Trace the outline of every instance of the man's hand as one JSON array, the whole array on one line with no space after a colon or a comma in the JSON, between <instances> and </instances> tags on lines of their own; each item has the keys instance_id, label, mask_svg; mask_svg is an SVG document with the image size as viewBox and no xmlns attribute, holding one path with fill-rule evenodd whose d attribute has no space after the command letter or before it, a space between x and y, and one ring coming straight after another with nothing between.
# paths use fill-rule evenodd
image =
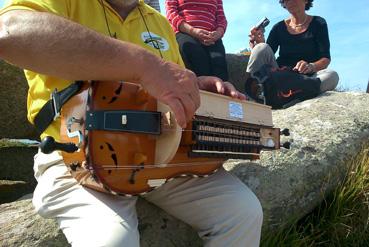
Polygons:
<instances>
[{"instance_id":1,"label":"man's hand","mask_svg":"<svg viewBox=\"0 0 369 247\"><path fill-rule=\"evenodd\" d=\"M233 97L234 98L242 100L246 100L246 96L235 89L235 87L229 82L225 82L223 81L219 78L211 76L200 76L199 78L198 76L199 88L202 90L208 91Z\"/></svg>"},{"instance_id":2,"label":"man's hand","mask_svg":"<svg viewBox=\"0 0 369 247\"><path fill-rule=\"evenodd\" d=\"M200 105L200 99L198 83L198 79L192 71L183 68L176 64L169 62L162 61L162 63L157 66L150 66L153 68L144 71L142 76L139 80L142 85L148 92L151 95L158 100L170 107L174 114L178 124L183 128L185 128L187 123L191 120L195 112Z\"/></svg>"}]
</instances>

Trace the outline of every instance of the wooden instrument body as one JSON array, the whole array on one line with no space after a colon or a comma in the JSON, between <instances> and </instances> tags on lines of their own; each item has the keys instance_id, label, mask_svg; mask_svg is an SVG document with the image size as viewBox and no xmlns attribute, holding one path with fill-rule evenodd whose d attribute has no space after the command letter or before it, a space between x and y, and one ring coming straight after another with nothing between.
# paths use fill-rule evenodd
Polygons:
<instances>
[{"instance_id":1,"label":"wooden instrument body","mask_svg":"<svg viewBox=\"0 0 369 247\"><path fill-rule=\"evenodd\" d=\"M61 137L61 142L72 142L80 145L80 149L74 153L62 152L65 163L70 169L72 175L84 185L101 191L127 195L135 195L149 191L165 182L169 179L186 175L204 176L213 172L221 166L225 158L190 158L188 154L192 140L191 125L184 131L178 126L169 110L165 105L159 104L140 87L136 84L115 82L95 82L91 89L87 83L78 94L73 97L62 108ZM86 112L93 110L121 110L156 111L162 112L162 134L156 135L114 131L96 130L88 131L85 126ZM82 140L77 137L70 138L71 133L79 132ZM71 125L70 123L73 118L78 120Z\"/></svg>"}]
</instances>

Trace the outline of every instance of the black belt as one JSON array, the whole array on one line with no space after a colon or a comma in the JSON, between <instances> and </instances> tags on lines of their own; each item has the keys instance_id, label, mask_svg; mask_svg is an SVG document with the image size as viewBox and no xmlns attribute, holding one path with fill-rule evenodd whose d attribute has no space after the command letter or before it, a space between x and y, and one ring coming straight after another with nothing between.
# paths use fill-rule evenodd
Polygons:
<instances>
[{"instance_id":1,"label":"black belt","mask_svg":"<svg viewBox=\"0 0 369 247\"><path fill-rule=\"evenodd\" d=\"M46 102L36 116L34 120L34 125L40 133L44 132L48 127L60 114L61 107L74 95L79 91L82 85L83 81L76 81L66 88L58 92L56 89L53 92L50 100Z\"/></svg>"}]
</instances>

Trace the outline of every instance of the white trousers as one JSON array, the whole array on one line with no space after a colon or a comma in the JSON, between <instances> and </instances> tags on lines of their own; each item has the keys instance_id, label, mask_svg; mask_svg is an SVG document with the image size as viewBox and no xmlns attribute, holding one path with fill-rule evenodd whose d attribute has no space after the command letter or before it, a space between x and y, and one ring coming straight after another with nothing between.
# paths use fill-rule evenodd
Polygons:
<instances>
[{"instance_id":1,"label":"white trousers","mask_svg":"<svg viewBox=\"0 0 369 247\"><path fill-rule=\"evenodd\" d=\"M275 68L279 67L276 61L273 51L269 45L265 43L259 43L252 49L247 68L246 72L251 74L259 70L264 64L268 64ZM323 69L314 74L313 77L317 77L321 80L320 91L323 92L334 90L338 84L339 78L338 73L330 69Z\"/></svg>"},{"instance_id":2,"label":"white trousers","mask_svg":"<svg viewBox=\"0 0 369 247\"><path fill-rule=\"evenodd\" d=\"M58 152L47 155L40 152L35 155L34 170L38 184L34 192L33 203L38 213L42 216L48 218L55 218L71 246L139 246L138 221L135 206L137 198L111 195L99 192L83 187L71 176ZM175 179L163 185L157 189L143 196L147 200L166 211L173 216L187 223L197 230L199 235L204 240L204 246L235 247L259 246L262 218L262 208L257 198L249 188L234 176L223 169L206 178L181 178Z\"/></svg>"}]
</instances>

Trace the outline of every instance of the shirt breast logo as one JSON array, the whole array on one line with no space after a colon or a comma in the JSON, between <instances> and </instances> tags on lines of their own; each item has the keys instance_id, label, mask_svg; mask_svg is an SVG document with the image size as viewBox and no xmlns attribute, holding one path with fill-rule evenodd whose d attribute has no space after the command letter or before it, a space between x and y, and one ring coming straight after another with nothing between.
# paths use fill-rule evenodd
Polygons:
<instances>
[{"instance_id":1,"label":"shirt breast logo","mask_svg":"<svg viewBox=\"0 0 369 247\"><path fill-rule=\"evenodd\" d=\"M168 41L164 38L154 33L150 32L145 32L141 33L141 38L145 44L146 44L154 48L162 51L166 51L169 49L169 45Z\"/></svg>"}]
</instances>

